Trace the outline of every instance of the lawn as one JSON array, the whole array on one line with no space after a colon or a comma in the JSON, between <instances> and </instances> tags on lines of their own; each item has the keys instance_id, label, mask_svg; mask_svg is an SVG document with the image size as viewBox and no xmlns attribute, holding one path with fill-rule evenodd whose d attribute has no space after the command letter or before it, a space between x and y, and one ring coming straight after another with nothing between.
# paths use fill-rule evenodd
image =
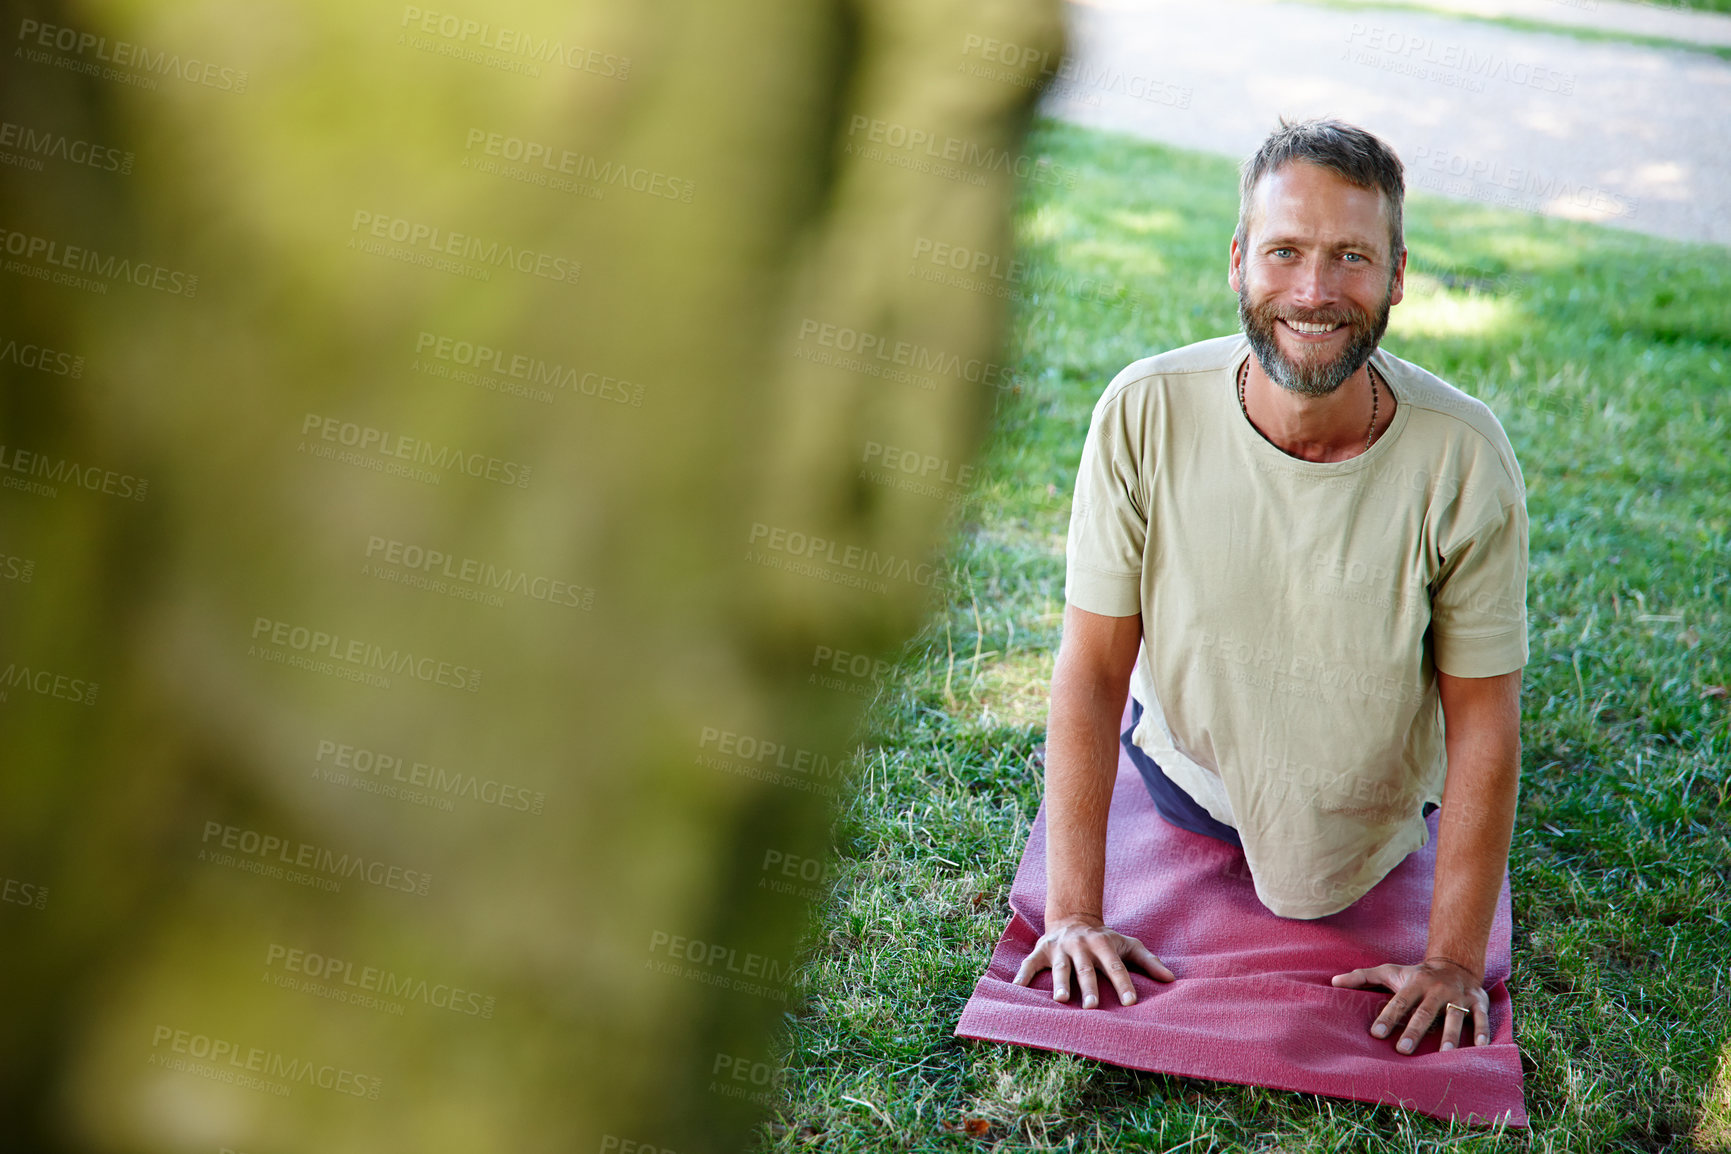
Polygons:
<instances>
[{"instance_id":1,"label":"lawn","mask_svg":"<svg viewBox=\"0 0 1731 1154\"><path fill-rule=\"evenodd\" d=\"M1224 263L1236 212L1236 170L1230 162L1044 121L1029 146L1080 172L1077 187L1028 186L1016 210L1017 242L1039 285L1019 303L1012 352L1029 384L1001 413L980 484L961 512L945 600L874 703L852 793L835 828L836 881L814 914L801 1007L787 1017L784 1073L763 1150L1612 1151L1731 1149L1731 793L1731 618L1731 253L1416 194L1407 199L1408 292L1384 344L1487 402L1504 424L1525 470L1531 526L1530 658L1523 697L1523 786L1511 860L1515 923L1511 985L1533 1129L1493 1133L1360 1103L1123 1070L1087 1060L953 1038L957 1016L1005 923L1009 885L1039 800L1047 685L1059 636L1069 495L1091 406L1115 372L1133 359L1238 328Z\"/></svg>"}]
</instances>

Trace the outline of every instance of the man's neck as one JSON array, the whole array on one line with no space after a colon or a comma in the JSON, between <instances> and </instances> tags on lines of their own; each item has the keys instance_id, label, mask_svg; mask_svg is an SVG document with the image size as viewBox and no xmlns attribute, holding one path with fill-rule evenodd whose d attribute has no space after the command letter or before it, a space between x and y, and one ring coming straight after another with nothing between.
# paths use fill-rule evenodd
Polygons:
<instances>
[{"instance_id":1,"label":"man's neck","mask_svg":"<svg viewBox=\"0 0 1731 1154\"><path fill-rule=\"evenodd\" d=\"M1373 406L1372 379L1367 366L1362 366L1328 396L1311 397L1284 389L1265 374L1254 353L1249 356L1244 392L1245 411L1255 429L1273 445L1294 458L1315 462L1331 462L1349 459L1367 451L1367 442L1380 437L1393 419L1396 403L1388 387L1378 375ZM1370 430L1374 406L1375 430Z\"/></svg>"}]
</instances>

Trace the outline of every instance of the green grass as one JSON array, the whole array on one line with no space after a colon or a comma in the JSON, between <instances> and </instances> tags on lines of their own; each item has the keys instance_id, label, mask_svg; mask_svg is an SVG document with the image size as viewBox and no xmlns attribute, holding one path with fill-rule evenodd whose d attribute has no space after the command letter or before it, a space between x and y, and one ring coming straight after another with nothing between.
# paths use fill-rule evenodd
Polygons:
<instances>
[{"instance_id":1,"label":"green grass","mask_svg":"<svg viewBox=\"0 0 1731 1154\"><path fill-rule=\"evenodd\" d=\"M1643 47L1698 52L1731 60L1731 46L1713 44L1647 35L1615 29L1506 16L1491 16L1426 5L1404 3L1399 0L1290 0L1290 2L1342 10L1397 10L1462 21L1493 25L1517 31L1565 36L1585 41L1625 43ZM1652 7L1687 11L1692 7L1697 10L1731 12L1731 0L1709 0L1693 5L1645 5Z\"/></svg>"},{"instance_id":2,"label":"green grass","mask_svg":"<svg viewBox=\"0 0 1731 1154\"><path fill-rule=\"evenodd\" d=\"M1151 352L1236 330L1235 299L1225 285L1226 247L1236 214L1235 168L1229 162L1048 122L1030 145L1082 174L1075 190L1028 189L1016 213L1021 252L1039 267L1121 285L1122 304L1083 303L1060 293L1027 301L1019 312L1012 351L1033 384L1001 418L980 489L960 529L947 601L872 710L873 747L835 833L839 871L830 900L815 912L802 1009L788 1017L782 1103L762 1138L765 1151L860 1150L1645 1151L1731 1148L1731 1100L1717 1123L1702 1116L1705 1094L1731 1095L1731 927L1729 913L1731 708L1715 688L1731 684L1731 258L1727 252L1417 195L1408 199L1409 288L1384 344L1488 402L1504 424L1525 468L1531 521L1530 658L1523 697L1524 781L1511 864L1515 911L1512 982L1533 1129L1494 1134L1371 1105L1122 1070L1088 1060L952 1038L953 1025L1007 918L1007 892L1038 801L1047 681L1059 636L1068 499L1091 405L1119 367Z\"/></svg>"}]
</instances>

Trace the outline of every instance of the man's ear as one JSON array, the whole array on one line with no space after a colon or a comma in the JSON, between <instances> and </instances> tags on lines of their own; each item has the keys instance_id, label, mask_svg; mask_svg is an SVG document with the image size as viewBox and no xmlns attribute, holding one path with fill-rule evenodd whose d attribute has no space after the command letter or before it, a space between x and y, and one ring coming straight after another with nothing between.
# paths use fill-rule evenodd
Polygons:
<instances>
[{"instance_id":1,"label":"man's ear","mask_svg":"<svg viewBox=\"0 0 1731 1154\"><path fill-rule=\"evenodd\" d=\"M1400 303L1404 295L1404 272L1407 261L1407 249L1403 246L1394 264L1394 274L1390 297L1390 306Z\"/></svg>"},{"instance_id":2,"label":"man's ear","mask_svg":"<svg viewBox=\"0 0 1731 1154\"><path fill-rule=\"evenodd\" d=\"M1228 285L1235 294L1241 292L1241 267L1242 255L1239 245L1238 237L1234 235L1230 242L1229 255Z\"/></svg>"}]
</instances>

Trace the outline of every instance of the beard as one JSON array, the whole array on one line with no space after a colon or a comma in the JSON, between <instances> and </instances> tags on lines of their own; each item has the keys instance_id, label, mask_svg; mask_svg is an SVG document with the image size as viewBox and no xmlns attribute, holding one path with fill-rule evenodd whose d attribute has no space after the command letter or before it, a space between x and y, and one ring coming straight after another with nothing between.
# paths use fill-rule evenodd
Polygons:
<instances>
[{"instance_id":1,"label":"beard","mask_svg":"<svg viewBox=\"0 0 1731 1154\"><path fill-rule=\"evenodd\" d=\"M1318 397L1329 395L1363 366L1376 349L1387 328L1391 306L1393 277L1375 314L1355 309L1307 310L1281 307L1269 302L1252 305L1246 285L1239 289L1239 317L1257 360L1268 377L1283 388L1305 396ZM1296 360L1287 357L1278 346L1275 325L1280 319L1318 324L1345 324L1350 332L1346 347L1334 358L1324 358L1321 353L1304 353Z\"/></svg>"}]
</instances>

